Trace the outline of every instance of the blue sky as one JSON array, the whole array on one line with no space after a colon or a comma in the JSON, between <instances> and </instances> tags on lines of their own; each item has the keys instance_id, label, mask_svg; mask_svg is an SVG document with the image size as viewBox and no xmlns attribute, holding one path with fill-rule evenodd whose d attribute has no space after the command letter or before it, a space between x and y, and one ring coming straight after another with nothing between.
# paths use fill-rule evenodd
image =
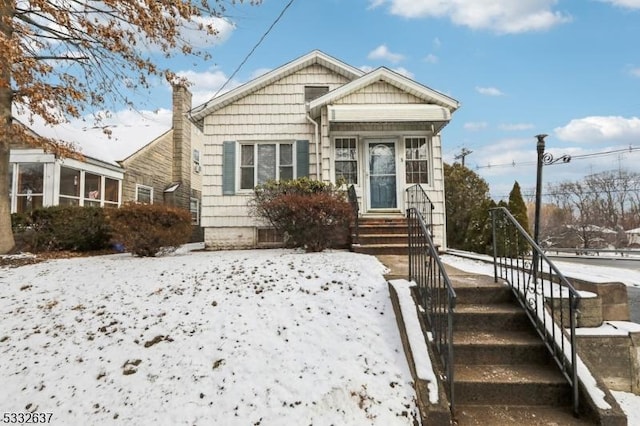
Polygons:
<instances>
[{"instance_id":1,"label":"blue sky","mask_svg":"<svg viewBox=\"0 0 640 426\"><path fill-rule=\"evenodd\" d=\"M265 0L260 6L240 5L230 6L218 40L210 46L212 61L175 58L165 64L193 81L194 106L209 99L225 83L284 9L284 14L229 83L225 91L317 48L351 65L367 70L385 65L459 101L462 105L442 134L445 161L450 162L465 148L474 152L466 157L466 164L489 182L494 198L506 197L516 179L527 194L535 187L536 134L547 133L547 151L557 157L567 153L573 156L571 163L544 167L544 183L581 179L591 173L621 168L640 173L640 0L295 0L286 8L291 0ZM171 89L160 81L150 94L138 97L138 111L121 111L114 105L113 117L115 141L103 143L97 150L100 156L117 158L123 146L139 146L170 128ZM42 133L83 142L89 152L96 152L95 143L101 139L99 132L86 129L87 123L75 122L55 129L37 129ZM581 156L623 150L606 155Z\"/></svg>"}]
</instances>

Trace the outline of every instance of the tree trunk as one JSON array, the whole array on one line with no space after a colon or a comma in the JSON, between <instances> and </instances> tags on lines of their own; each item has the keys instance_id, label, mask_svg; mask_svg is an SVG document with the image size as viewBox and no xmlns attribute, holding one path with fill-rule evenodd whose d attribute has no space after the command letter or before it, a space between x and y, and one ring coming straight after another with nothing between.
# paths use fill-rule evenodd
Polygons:
<instances>
[{"instance_id":1,"label":"tree trunk","mask_svg":"<svg viewBox=\"0 0 640 426\"><path fill-rule=\"evenodd\" d=\"M11 112L12 101L11 74L11 63L8 61L1 61L0 64L0 254L7 254L15 245L11 224L9 190L9 156L10 148L12 119ZM12 29L11 24L14 11L14 0L0 0L0 36L9 42L12 36Z\"/></svg>"}]
</instances>

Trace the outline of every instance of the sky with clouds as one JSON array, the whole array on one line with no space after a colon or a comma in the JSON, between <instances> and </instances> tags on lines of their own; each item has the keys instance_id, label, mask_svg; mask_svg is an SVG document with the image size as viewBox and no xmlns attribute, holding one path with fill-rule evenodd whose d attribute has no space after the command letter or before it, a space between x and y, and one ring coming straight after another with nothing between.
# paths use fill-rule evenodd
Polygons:
<instances>
[{"instance_id":1,"label":"sky with clouds","mask_svg":"<svg viewBox=\"0 0 640 426\"><path fill-rule=\"evenodd\" d=\"M208 100L222 88L226 91L315 49L369 72L383 65L458 100L462 105L442 133L444 160L452 163L463 148L473 152L465 157L465 164L489 182L494 199L506 196L517 179L525 193L534 191L536 176L536 134L547 134L546 150L557 158L567 153L573 157L570 163L544 166L544 183L581 179L587 174L622 168L640 173L640 48L640 0L322 0L264 0L260 6L228 5L225 20L218 20L219 34L217 40L204 40L191 31L185 35L197 45L210 46L211 60L207 62L176 58L163 63L192 81L194 107ZM165 132L171 125L171 92L167 85L159 81L150 93L137 96L137 111L111 110L115 140L103 143L100 129L91 128L91 119L49 129L36 122L33 127L42 134L74 140L104 158L115 158ZM249 53L264 35L264 39L249 57ZM281 13L279 21L268 31Z\"/></svg>"}]
</instances>

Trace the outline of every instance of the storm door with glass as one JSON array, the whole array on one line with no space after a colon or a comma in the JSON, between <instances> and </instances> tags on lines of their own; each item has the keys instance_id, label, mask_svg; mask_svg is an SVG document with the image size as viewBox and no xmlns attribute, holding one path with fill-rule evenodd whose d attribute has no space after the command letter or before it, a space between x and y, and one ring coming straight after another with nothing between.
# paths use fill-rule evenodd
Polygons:
<instances>
[{"instance_id":1,"label":"storm door with glass","mask_svg":"<svg viewBox=\"0 0 640 426\"><path fill-rule=\"evenodd\" d=\"M396 165L395 142L386 142L377 141L368 143L369 191L369 205L371 209L393 209L397 207Z\"/></svg>"}]
</instances>

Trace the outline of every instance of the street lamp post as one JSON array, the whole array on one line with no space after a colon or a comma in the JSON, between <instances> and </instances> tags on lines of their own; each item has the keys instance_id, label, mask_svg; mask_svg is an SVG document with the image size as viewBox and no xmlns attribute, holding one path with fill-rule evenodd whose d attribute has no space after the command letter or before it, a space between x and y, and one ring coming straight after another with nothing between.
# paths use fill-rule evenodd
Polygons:
<instances>
[{"instance_id":1,"label":"street lamp post","mask_svg":"<svg viewBox=\"0 0 640 426\"><path fill-rule=\"evenodd\" d=\"M534 240L537 246L539 243L540 219L541 212L542 170L544 165L550 165L560 161L567 164L571 159L571 155L564 155L558 158L554 158L552 154L544 152L545 148L545 142L546 134L536 135L537 141L537 170L536 193L535 205L534 228Z\"/></svg>"},{"instance_id":2,"label":"street lamp post","mask_svg":"<svg viewBox=\"0 0 640 426\"><path fill-rule=\"evenodd\" d=\"M535 204L534 229L534 240L537 246L539 243L539 227L540 221L541 199L542 175L542 170L545 145L545 140L546 134L536 135L537 141L537 172Z\"/></svg>"}]
</instances>

